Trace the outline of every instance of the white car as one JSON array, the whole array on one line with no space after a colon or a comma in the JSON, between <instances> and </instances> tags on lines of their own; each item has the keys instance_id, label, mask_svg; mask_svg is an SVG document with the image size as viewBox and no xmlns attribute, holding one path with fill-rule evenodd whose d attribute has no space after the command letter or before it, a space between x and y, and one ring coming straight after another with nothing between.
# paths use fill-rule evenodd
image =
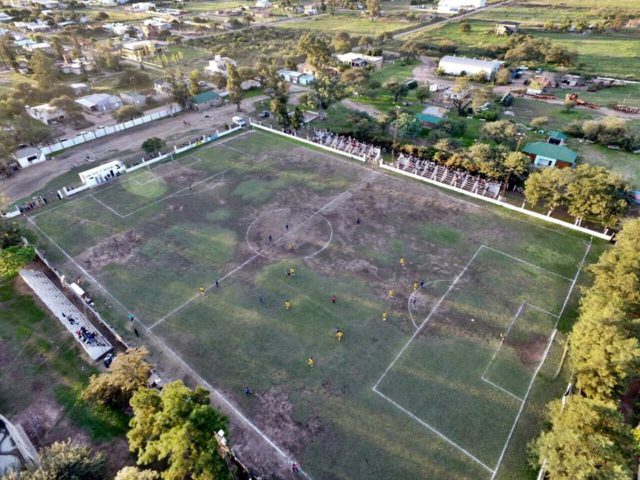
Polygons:
<instances>
[{"instance_id":1,"label":"white car","mask_svg":"<svg viewBox=\"0 0 640 480\"><path fill-rule=\"evenodd\" d=\"M236 116L232 117L232 122L236 125L240 127L244 127L246 125L246 121L241 117L239 116Z\"/></svg>"}]
</instances>

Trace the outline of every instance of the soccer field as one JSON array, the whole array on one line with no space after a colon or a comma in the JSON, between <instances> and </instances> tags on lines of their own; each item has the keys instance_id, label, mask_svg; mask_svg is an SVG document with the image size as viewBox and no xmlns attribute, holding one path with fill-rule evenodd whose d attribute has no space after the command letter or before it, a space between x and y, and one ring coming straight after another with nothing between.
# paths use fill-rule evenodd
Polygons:
<instances>
[{"instance_id":1,"label":"soccer field","mask_svg":"<svg viewBox=\"0 0 640 480\"><path fill-rule=\"evenodd\" d=\"M134 338L125 311L132 311L140 321L141 336L154 335L222 394L312 479L369 478L491 479L516 477L506 462L537 376L551 350L562 348L554 341L555 328L573 296L583 262L594 253L589 239L561 229L555 230L449 194L429 186L399 178L271 134L253 131L208 146L184 157L129 174L108 185L34 213L28 220L55 264L63 272L103 286L113 307L107 315L126 338ZM521 438L514 456L524 459ZM337 327L345 333L341 343L334 337ZM244 396L244 387L248 385L255 394ZM316 366L306 365L311 356Z\"/></svg>"}]
</instances>

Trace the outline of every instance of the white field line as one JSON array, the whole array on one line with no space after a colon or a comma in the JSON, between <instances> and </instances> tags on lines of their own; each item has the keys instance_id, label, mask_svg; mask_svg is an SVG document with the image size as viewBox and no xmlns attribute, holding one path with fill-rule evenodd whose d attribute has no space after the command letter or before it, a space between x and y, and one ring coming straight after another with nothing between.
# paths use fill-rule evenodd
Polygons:
<instances>
[{"instance_id":1,"label":"white field line","mask_svg":"<svg viewBox=\"0 0 640 480\"><path fill-rule=\"evenodd\" d=\"M455 286L464 274L470 265L484 247L484 245L480 245L476 251L442 296L441 296L425 319L401 349L374 385L373 388L375 391L383 379L399 359L423 328L437 310L446 297Z\"/></svg>"},{"instance_id":2,"label":"white field line","mask_svg":"<svg viewBox=\"0 0 640 480\"><path fill-rule=\"evenodd\" d=\"M592 242L591 238L580 262L576 273L569 288L562 307L557 317L553 332L550 338L546 349L542 358L531 379L525 394L524 399L517 414L502 451L500 455L491 478L491 480L495 478L514 432L519 419L521 415L533 385L541 368L545 361L554 339L557 333L557 326L569 300L587 256L591 248Z\"/></svg>"},{"instance_id":3,"label":"white field line","mask_svg":"<svg viewBox=\"0 0 640 480\"><path fill-rule=\"evenodd\" d=\"M202 161L200 158L193 155L188 156L197 159L189 164L183 165L176 160L171 160L177 164L171 170L161 175L156 176L143 182L136 179L133 180L133 183L140 185L147 185L153 182L157 182L160 178L164 178L170 175L175 173L181 169L185 169ZM166 164L169 165L169 163Z\"/></svg>"},{"instance_id":4,"label":"white field line","mask_svg":"<svg viewBox=\"0 0 640 480\"><path fill-rule=\"evenodd\" d=\"M526 302L523 302L519 307L516 313L512 319L505 332L501 338L501 340L498 346L495 350L483 373L480 377L484 380L486 380L485 377L502 347L506 338L515 322L520 315Z\"/></svg>"},{"instance_id":5,"label":"white field line","mask_svg":"<svg viewBox=\"0 0 640 480\"><path fill-rule=\"evenodd\" d=\"M289 463L293 463L295 461L268 437L264 432L252 422L230 401L219 391L203 378L191 367L172 349L160 338L153 333L145 324L136 317L136 321L165 351L170 353L182 367L190 373L197 381L203 385L232 411L239 418L254 431L278 453L283 459ZM28 217L28 221L66 257L82 272L84 276L105 293L125 312L132 311L127 308L109 291L67 253L63 248L41 229L32 219ZM310 476L300 467L299 472L308 480L312 480Z\"/></svg>"},{"instance_id":6,"label":"white field line","mask_svg":"<svg viewBox=\"0 0 640 480\"><path fill-rule=\"evenodd\" d=\"M336 202L340 200L345 196L350 194L359 186L373 176L377 175L377 172L371 172L360 180L351 188L339 194L317 210L312 213L308 217L298 224L289 229L286 233L275 239L272 245L268 247L264 250L268 250L277 244L288 236L296 231L310 220ZM148 329L152 329L197 299L201 297L201 293L196 293L184 302L153 323ZM257 252L242 263L221 277L217 279L218 283L222 282L255 260L264 256L263 252ZM205 293L215 287L215 281L205 288Z\"/></svg>"},{"instance_id":7,"label":"white field line","mask_svg":"<svg viewBox=\"0 0 640 480\"><path fill-rule=\"evenodd\" d=\"M470 458L480 465L489 472L493 474L494 472L491 468L465 449L454 442L442 433L409 411L381 392L375 387L373 387L373 391L414 420L435 434L444 441L458 450L468 457Z\"/></svg>"},{"instance_id":8,"label":"white field line","mask_svg":"<svg viewBox=\"0 0 640 480\"><path fill-rule=\"evenodd\" d=\"M421 288L417 290L413 292L412 292L408 299L408 304L407 306L409 315L412 322L415 328L417 329L418 327L413 316L412 301L413 299L416 295L422 288ZM430 285L443 282L451 282L451 280L443 279L439 280L437 280L426 282L424 286Z\"/></svg>"},{"instance_id":9,"label":"white field line","mask_svg":"<svg viewBox=\"0 0 640 480\"><path fill-rule=\"evenodd\" d=\"M559 318L560 314L550 312L535 305L527 302L524 302L526 305L541 312L553 317L558 318Z\"/></svg>"},{"instance_id":10,"label":"white field line","mask_svg":"<svg viewBox=\"0 0 640 480\"><path fill-rule=\"evenodd\" d=\"M508 390L500 386L489 380L483 376L482 375L481 380L485 382L506 394L519 401L520 402L524 402L524 399L520 397Z\"/></svg>"},{"instance_id":11,"label":"white field line","mask_svg":"<svg viewBox=\"0 0 640 480\"><path fill-rule=\"evenodd\" d=\"M111 207L97 198L92 194L88 196L97 202L102 206L107 209L113 213L121 219L125 218L121 215L121 214Z\"/></svg>"},{"instance_id":12,"label":"white field line","mask_svg":"<svg viewBox=\"0 0 640 480\"><path fill-rule=\"evenodd\" d=\"M489 247L484 247L489 250L507 257L516 261L537 269L546 273L566 280L571 281L572 279L559 274L524 260L518 257L516 257L500 250Z\"/></svg>"}]
</instances>

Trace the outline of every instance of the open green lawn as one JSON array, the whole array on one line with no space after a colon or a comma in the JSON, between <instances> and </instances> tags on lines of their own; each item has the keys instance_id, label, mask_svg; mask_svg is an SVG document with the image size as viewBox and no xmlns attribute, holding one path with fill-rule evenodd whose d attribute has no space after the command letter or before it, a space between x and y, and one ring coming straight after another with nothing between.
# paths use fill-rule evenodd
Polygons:
<instances>
[{"instance_id":1,"label":"open green lawn","mask_svg":"<svg viewBox=\"0 0 640 480\"><path fill-rule=\"evenodd\" d=\"M391 32L411 27L417 25L417 22L411 22L397 18L382 18L373 20L355 13L340 13L333 16L328 15L314 18L310 20L302 20L298 22L288 22L281 24L286 28L302 29L330 33L341 31L345 31L353 35L369 35L373 36L385 32Z\"/></svg>"},{"instance_id":2,"label":"open green lawn","mask_svg":"<svg viewBox=\"0 0 640 480\"><path fill-rule=\"evenodd\" d=\"M635 190L640 190L640 154L636 154L622 150L614 150L601 145L581 143L575 142L570 142L570 147L579 153L579 162L603 166L618 174Z\"/></svg>"},{"instance_id":3,"label":"open green lawn","mask_svg":"<svg viewBox=\"0 0 640 480\"><path fill-rule=\"evenodd\" d=\"M579 91L580 98L606 107L611 104L620 103L627 105L640 107L640 84L629 84L623 86L603 89L596 92ZM562 98L567 91L558 91L557 94Z\"/></svg>"},{"instance_id":4,"label":"open green lawn","mask_svg":"<svg viewBox=\"0 0 640 480\"><path fill-rule=\"evenodd\" d=\"M203 13L224 9L229 9L236 8L240 6L247 5L249 2L237 1L192 1L194 0L184 3L182 8L188 12L192 12Z\"/></svg>"},{"instance_id":5,"label":"open green lawn","mask_svg":"<svg viewBox=\"0 0 640 480\"><path fill-rule=\"evenodd\" d=\"M405 478L489 479L496 468L498 479L524 478L527 474L525 443L539 432L543 404L564 389L566 376L551 380L563 342L548 342L586 247L585 238L444 193L435 188L382 173L289 140L259 132L249 132L147 170L141 170L88 193L39 211L31 218L42 247L60 270L73 279L80 264L113 295L104 297L96 287L86 286L98 301L113 306L103 312L124 337L136 343L154 334L225 395L281 447L291 454L313 479L358 478L396 479ZM130 310L140 319L141 340L135 338L125 315ZM549 349L550 363L544 364L537 382L529 384ZM589 262L606 246L594 243ZM571 296L566 313L572 316L576 298ZM335 340L336 327L345 331L342 343ZM424 280L425 286L414 293L412 282ZM255 392L250 398L242 393L246 384ZM204 297L197 292L201 285L209 287ZM306 365L309 355L317 361L313 368ZM517 414L524 398L528 399L521 416ZM285 273L290 267L297 269L294 278ZM292 303L290 311L282 307L286 299Z\"/></svg>"}]
</instances>

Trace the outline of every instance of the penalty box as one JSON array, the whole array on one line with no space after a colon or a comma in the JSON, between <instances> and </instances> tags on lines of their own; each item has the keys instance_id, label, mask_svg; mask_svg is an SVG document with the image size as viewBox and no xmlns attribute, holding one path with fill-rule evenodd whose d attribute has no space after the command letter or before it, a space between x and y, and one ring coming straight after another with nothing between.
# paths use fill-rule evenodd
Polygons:
<instances>
[{"instance_id":1,"label":"penalty box","mask_svg":"<svg viewBox=\"0 0 640 480\"><path fill-rule=\"evenodd\" d=\"M453 447L483 467L491 474L495 473L536 374L546 357L558 317L573 280L485 246L481 246L421 324L374 386L375 392Z\"/></svg>"}]
</instances>

